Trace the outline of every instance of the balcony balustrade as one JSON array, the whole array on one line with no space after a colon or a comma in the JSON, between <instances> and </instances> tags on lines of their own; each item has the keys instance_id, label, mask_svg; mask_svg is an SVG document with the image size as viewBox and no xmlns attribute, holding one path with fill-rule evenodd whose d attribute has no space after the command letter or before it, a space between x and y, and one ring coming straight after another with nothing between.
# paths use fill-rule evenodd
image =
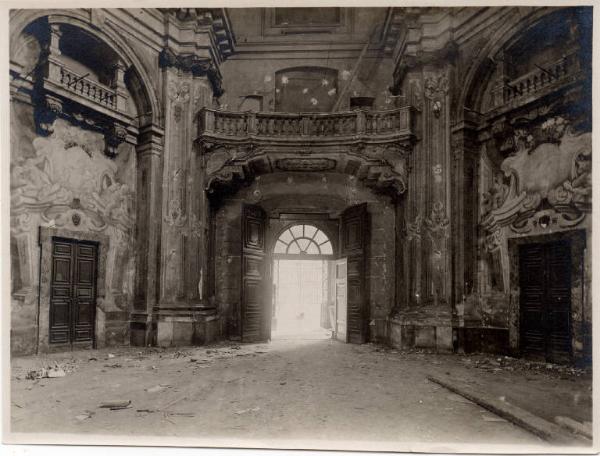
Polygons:
<instances>
[{"instance_id":1,"label":"balcony balustrade","mask_svg":"<svg viewBox=\"0 0 600 456\"><path fill-rule=\"evenodd\" d=\"M579 75L582 69L577 54L571 53L552 63L541 66L515 79L507 81L495 89L493 94L496 107L508 105L518 104L543 92L554 89L568 82Z\"/></svg>"},{"instance_id":2,"label":"balcony balustrade","mask_svg":"<svg viewBox=\"0 0 600 456\"><path fill-rule=\"evenodd\" d=\"M358 111L327 113L290 113L268 112L229 112L204 108L199 114L199 129L201 136L241 141L248 139L283 141L342 142L362 139L373 142L387 138L408 137L413 134L412 123L412 107L404 107L393 110L377 111Z\"/></svg>"},{"instance_id":3,"label":"balcony balustrade","mask_svg":"<svg viewBox=\"0 0 600 456\"><path fill-rule=\"evenodd\" d=\"M51 56L48 60L47 76L44 79L44 89L62 97L76 102L86 107L100 112L111 117L117 117L120 121L122 116L130 116L127 112L127 96L124 90L120 90L117 86L111 87L93 80L86 75L79 74L69 68L58 58Z\"/></svg>"},{"instance_id":4,"label":"balcony balustrade","mask_svg":"<svg viewBox=\"0 0 600 456\"><path fill-rule=\"evenodd\" d=\"M60 77L59 82L61 86L76 94L86 98L90 101L106 106L112 109L116 109L116 91L99 83L83 77L64 67L60 67Z\"/></svg>"}]
</instances>

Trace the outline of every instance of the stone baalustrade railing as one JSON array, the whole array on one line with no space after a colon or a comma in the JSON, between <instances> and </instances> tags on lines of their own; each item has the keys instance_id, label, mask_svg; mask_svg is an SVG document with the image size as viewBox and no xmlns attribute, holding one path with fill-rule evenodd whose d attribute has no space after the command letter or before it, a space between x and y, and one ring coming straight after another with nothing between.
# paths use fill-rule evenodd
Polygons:
<instances>
[{"instance_id":1,"label":"stone baalustrade railing","mask_svg":"<svg viewBox=\"0 0 600 456\"><path fill-rule=\"evenodd\" d=\"M534 97L548 89L554 89L558 86L567 83L573 78L578 76L582 70L579 59L576 53L571 53L552 63L541 66L530 72L515 79L507 81L505 83L494 90L495 107L523 102L530 98Z\"/></svg>"},{"instance_id":2,"label":"stone baalustrade railing","mask_svg":"<svg viewBox=\"0 0 600 456\"><path fill-rule=\"evenodd\" d=\"M77 94L86 98L93 102L106 106L113 109L116 109L116 91L106 86L81 76L70 70L64 67L60 67L60 77L59 82L61 86L76 94Z\"/></svg>"},{"instance_id":3,"label":"stone baalustrade railing","mask_svg":"<svg viewBox=\"0 0 600 456\"><path fill-rule=\"evenodd\" d=\"M408 137L413 135L412 120L412 107L403 107L397 109L381 111L358 111L327 113L288 113L266 112L230 112L208 109L203 109L199 116L199 130L201 135L226 139L237 139L252 138L270 140L301 141L350 141L363 138L368 141L401 136Z\"/></svg>"},{"instance_id":4,"label":"stone baalustrade railing","mask_svg":"<svg viewBox=\"0 0 600 456\"><path fill-rule=\"evenodd\" d=\"M91 79L84 74L79 74L67 67L67 65L55 57L48 58L47 76L44 80L44 88L59 95L61 97L75 101L86 107L96 110L100 109L103 112L112 116L122 114L127 115L127 97L125 93L115 87L111 87Z\"/></svg>"}]
</instances>

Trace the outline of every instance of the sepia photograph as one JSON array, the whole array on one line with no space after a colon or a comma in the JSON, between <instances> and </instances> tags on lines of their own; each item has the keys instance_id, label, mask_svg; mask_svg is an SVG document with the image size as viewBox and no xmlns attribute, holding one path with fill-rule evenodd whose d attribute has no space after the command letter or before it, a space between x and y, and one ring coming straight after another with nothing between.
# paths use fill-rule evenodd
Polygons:
<instances>
[{"instance_id":1,"label":"sepia photograph","mask_svg":"<svg viewBox=\"0 0 600 456\"><path fill-rule=\"evenodd\" d=\"M144 7L143 2L61 8L48 2L6 7L7 23L3 187L3 343L4 443L448 453L594 453L592 342L592 5L547 5L412 6L392 1L377 6L295 2L266 5L186 2Z\"/></svg>"}]
</instances>

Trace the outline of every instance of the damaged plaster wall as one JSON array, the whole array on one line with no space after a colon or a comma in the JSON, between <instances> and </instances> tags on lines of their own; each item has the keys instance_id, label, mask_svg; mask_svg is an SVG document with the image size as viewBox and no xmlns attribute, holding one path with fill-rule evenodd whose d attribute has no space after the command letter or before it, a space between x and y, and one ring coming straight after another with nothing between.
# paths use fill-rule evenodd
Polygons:
<instances>
[{"instance_id":1,"label":"damaged plaster wall","mask_svg":"<svg viewBox=\"0 0 600 456\"><path fill-rule=\"evenodd\" d=\"M108 237L110 246L100 245L100 250L108 248L105 289L97 289L97 346L124 344L128 339L128 315L133 296L133 286L135 267L133 251L133 239L135 219L135 176L136 160L133 145L121 144L117 159L111 159L104 155L104 139L102 135L70 124L58 118L53 125L53 133L46 137L38 135L35 130L33 108L24 104L14 102L11 107L12 154L11 173L11 260L14 267L12 272L12 334L11 341L14 353L33 353L36 349L38 308L40 249L38 242L38 227L62 228L83 233L99 233ZM39 328L41 335L49 328Z\"/></svg>"}]
</instances>

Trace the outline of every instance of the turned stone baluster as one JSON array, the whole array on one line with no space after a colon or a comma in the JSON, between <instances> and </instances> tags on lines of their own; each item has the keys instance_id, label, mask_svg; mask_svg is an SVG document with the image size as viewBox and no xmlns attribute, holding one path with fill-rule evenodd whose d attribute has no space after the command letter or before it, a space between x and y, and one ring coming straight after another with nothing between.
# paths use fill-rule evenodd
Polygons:
<instances>
[{"instance_id":1,"label":"turned stone baluster","mask_svg":"<svg viewBox=\"0 0 600 456\"><path fill-rule=\"evenodd\" d=\"M356 115L355 119L356 125L355 134L364 134L366 131L366 119L365 112L363 111L356 111Z\"/></svg>"},{"instance_id":2,"label":"turned stone baluster","mask_svg":"<svg viewBox=\"0 0 600 456\"><path fill-rule=\"evenodd\" d=\"M257 132L257 124L256 113L252 112L251 112L247 114L246 122L247 134L252 135L256 134Z\"/></svg>"},{"instance_id":3,"label":"turned stone baluster","mask_svg":"<svg viewBox=\"0 0 600 456\"><path fill-rule=\"evenodd\" d=\"M215 113L211 111L204 111L202 119L203 119L203 126L202 126L204 131L211 132L215 130Z\"/></svg>"}]
</instances>

